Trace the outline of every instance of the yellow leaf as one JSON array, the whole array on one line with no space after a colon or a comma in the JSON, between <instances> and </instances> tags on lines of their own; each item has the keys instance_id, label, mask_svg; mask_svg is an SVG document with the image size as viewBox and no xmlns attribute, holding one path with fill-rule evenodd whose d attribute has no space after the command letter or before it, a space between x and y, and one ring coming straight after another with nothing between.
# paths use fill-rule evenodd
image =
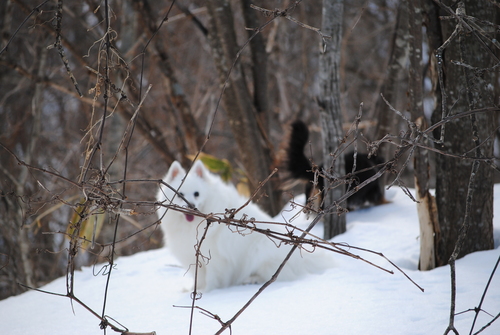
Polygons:
<instances>
[{"instance_id":1,"label":"yellow leaf","mask_svg":"<svg viewBox=\"0 0 500 335\"><path fill-rule=\"evenodd\" d=\"M230 163L227 159L219 159L215 156L204 153L200 153L198 157L211 172L219 174L224 181L227 182L231 179L233 173L233 169ZM189 158L193 160L195 156L190 155Z\"/></svg>"},{"instance_id":2,"label":"yellow leaf","mask_svg":"<svg viewBox=\"0 0 500 335\"><path fill-rule=\"evenodd\" d=\"M78 225L80 221L79 231L76 237L82 238L81 248L84 252L87 246L98 237L101 231L105 217L106 216L104 212L100 212L92 213L90 216L88 212L88 207L82 205L77 207L76 211L73 214L68 225L66 233L68 238L74 236ZM81 218L84 215L88 216L80 222ZM87 213L84 213L85 210Z\"/></svg>"}]
</instances>

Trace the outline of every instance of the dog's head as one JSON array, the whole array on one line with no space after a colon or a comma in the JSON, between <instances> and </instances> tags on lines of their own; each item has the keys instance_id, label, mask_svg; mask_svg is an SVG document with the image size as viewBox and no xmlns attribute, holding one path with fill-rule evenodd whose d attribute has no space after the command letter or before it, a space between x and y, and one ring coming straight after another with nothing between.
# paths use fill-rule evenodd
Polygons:
<instances>
[{"instance_id":1,"label":"dog's head","mask_svg":"<svg viewBox=\"0 0 500 335\"><path fill-rule=\"evenodd\" d=\"M207 187L210 173L201 161L197 160L193 165L187 176L185 170L178 161L174 161L170 167L164 181L169 187L162 185L160 191L166 201L170 201L173 199L172 203L182 207L195 208L203 212L203 205L207 196ZM192 216L185 216L188 221L192 221ZM173 190L177 190L177 194L173 191Z\"/></svg>"}]
</instances>

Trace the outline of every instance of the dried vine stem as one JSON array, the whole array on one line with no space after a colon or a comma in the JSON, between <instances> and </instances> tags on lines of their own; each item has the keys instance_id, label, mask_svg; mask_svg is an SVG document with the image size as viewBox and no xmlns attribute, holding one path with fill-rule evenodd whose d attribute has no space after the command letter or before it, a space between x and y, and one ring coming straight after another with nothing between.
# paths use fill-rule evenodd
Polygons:
<instances>
[{"instance_id":1,"label":"dried vine stem","mask_svg":"<svg viewBox=\"0 0 500 335\"><path fill-rule=\"evenodd\" d=\"M35 288L31 287L25 285L20 283L19 285L23 286L27 289L51 295L70 298L71 300L76 302L97 318L101 320L102 323L107 323L108 326L113 330L120 333L125 334L128 332L128 329L124 329L114 324L108 320L103 318L97 313L74 295L74 294L69 292L65 294L56 293Z\"/></svg>"},{"instance_id":2,"label":"dried vine stem","mask_svg":"<svg viewBox=\"0 0 500 335\"><path fill-rule=\"evenodd\" d=\"M459 334L454 325L456 302L456 267L455 263L461 250L462 245L466 238L468 230L471 225L470 215L472 204L474 186L476 182L476 178L479 167L479 162L477 160L473 162L466 199L466 210L462 225L460 229L459 236L455 245L455 248L448 262L450 266L451 288L450 316L448 328L445 331L445 335L452 331L453 332L458 335Z\"/></svg>"},{"instance_id":3,"label":"dried vine stem","mask_svg":"<svg viewBox=\"0 0 500 335\"><path fill-rule=\"evenodd\" d=\"M475 309L474 307L475 314L474 319L471 326L470 333L468 334L472 334L478 316L481 310L481 307L485 298L486 294L491 283L493 277L500 263L500 256L499 256L494 266L489 278L482 295L479 304ZM489 324L484 326L481 330L475 333L476 334L480 333L480 332L488 327L498 318L500 317L500 311L499 314L491 320Z\"/></svg>"},{"instance_id":4,"label":"dried vine stem","mask_svg":"<svg viewBox=\"0 0 500 335\"><path fill-rule=\"evenodd\" d=\"M198 270L202 265L202 261L199 257L204 258L206 257L201 254L201 246L205 239L211 224L213 220L207 219L203 234L200 240L196 246L196 259L194 277L194 284L193 291L191 295L192 302L190 311L189 334L192 334L195 305L195 301L201 297L197 291L198 275Z\"/></svg>"},{"instance_id":5,"label":"dried vine stem","mask_svg":"<svg viewBox=\"0 0 500 335\"><path fill-rule=\"evenodd\" d=\"M302 0L300 0L292 3L289 7L284 10L275 9L273 10L266 9L252 4L249 6L252 8L263 13L267 17L273 17L273 19L279 17L283 17L300 26L303 28L311 30L319 34L323 41L324 46L326 44L325 40L332 37L323 33L320 29L306 24L296 19L288 14L292 11L299 5Z\"/></svg>"},{"instance_id":6,"label":"dried vine stem","mask_svg":"<svg viewBox=\"0 0 500 335\"><path fill-rule=\"evenodd\" d=\"M63 48L61 43L62 37L61 33L62 25L63 4L63 0L58 0L57 3L56 14L55 18L56 22L56 40L54 44L49 46L48 49L56 48L63 63L65 67L66 71L72 82L76 90L80 97L84 97L80 90L78 83L69 65L69 61L66 56Z\"/></svg>"}]
</instances>

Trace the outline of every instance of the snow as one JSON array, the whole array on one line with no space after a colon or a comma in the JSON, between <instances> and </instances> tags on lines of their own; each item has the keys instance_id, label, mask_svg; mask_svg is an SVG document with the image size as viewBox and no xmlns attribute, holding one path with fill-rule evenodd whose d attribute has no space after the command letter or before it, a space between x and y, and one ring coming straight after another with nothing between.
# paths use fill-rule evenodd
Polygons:
<instances>
[{"instance_id":1,"label":"snow","mask_svg":"<svg viewBox=\"0 0 500 335\"><path fill-rule=\"evenodd\" d=\"M347 232L334 238L333 242L340 242L381 252L398 266L426 292L420 290L385 260L377 255L350 250L385 268L395 270L393 275L358 260L338 255L335 266L320 275L314 275L292 282L276 282L267 288L233 324L231 334L443 334L449 322L450 288L450 271L448 266L425 272L418 271L419 230L415 204L400 190L389 190L392 203L347 214ZM188 334L190 316L191 294L185 290L191 282L167 248L163 248L118 258L109 285L106 314L132 331L144 333L154 331L158 334ZM100 334L99 320L77 303L63 297L30 291L21 295L0 301L0 334ZM471 254L457 261L457 312L469 311L456 316L455 324L460 334L469 333L474 315L470 310L478 306L491 272L499 256L500 220L495 217L495 249ZM224 321L230 319L261 286L246 285L206 292L196 305L218 316ZM106 282L105 269L89 267L75 273L75 295L101 315ZM496 273L483 302L482 309L494 316L500 312L500 274ZM214 334L220 327L219 322L195 309L193 323L193 334ZM41 288L46 291L64 294L66 289L65 278L60 278ZM474 331L478 330L494 318L484 312L480 312ZM500 319L480 334L487 335L500 335ZM495 185L495 209L500 208L500 187ZM322 230L319 226L315 231L320 236ZM109 335L115 333L108 328Z\"/></svg>"}]
</instances>

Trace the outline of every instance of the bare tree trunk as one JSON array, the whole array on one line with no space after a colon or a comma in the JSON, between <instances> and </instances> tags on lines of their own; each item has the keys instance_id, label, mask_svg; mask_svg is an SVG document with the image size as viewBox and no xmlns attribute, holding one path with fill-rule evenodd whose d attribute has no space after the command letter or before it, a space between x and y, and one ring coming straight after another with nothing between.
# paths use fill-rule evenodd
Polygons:
<instances>
[{"instance_id":1,"label":"bare tree trunk","mask_svg":"<svg viewBox=\"0 0 500 335\"><path fill-rule=\"evenodd\" d=\"M195 154L200 148L203 142L203 135L195 120L186 96L182 87L176 77L171 65L170 58L164 46L163 41L159 38L154 38L153 43L154 49L158 58L159 69L164 83L167 99L169 98L178 117L171 120L177 123L176 127L181 136L176 137L179 139L178 145L182 152L178 157L185 166L189 161L187 154ZM148 1L144 1L132 0L136 10L142 14L138 16L148 36L152 37L157 29L156 23L158 19ZM171 159L166 162L171 163Z\"/></svg>"},{"instance_id":2,"label":"bare tree trunk","mask_svg":"<svg viewBox=\"0 0 500 335\"><path fill-rule=\"evenodd\" d=\"M267 54L265 48L265 42L262 34L258 34L250 40L250 45L252 56L252 64L253 90L253 98L261 128L265 135L269 133L269 115L268 111L269 107L268 96L268 83L267 60ZM258 27L259 21L257 18L256 10L249 7L254 2L250 0L242 0L243 13L245 21L246 27L251 28ZM248 36L250 37L254 34L254 30L248 30Z\"/></svg>"},{"instance_id":3,"label":"bare tree trunk","mask_svg":"<svg viewBox=\"0 0 500 335\"><path fill-rule=\"evenodd\" d=\"M340 62L341 50L343 7L343 0L323 0L322 25L322 32L331 37L326 46L320 54L319 70L320 82L320 94L318 101L321 112L323 147L323 157L325 172L327 176L339 177L345 175L344 160L343 155L339 155L332 160L332 155L338 147L343 136L342 129L342 117L340 99L340 71L339 66ZM326 214L324 221L324 237L327 239L346 231L346 220L345 215L336 215L335 207ZM331 187L332 183L325 179L325 197L324 208L328 210L344 193L344 187Z\"/></svg>"},{"instance_id":4,"label":"bare tree trunk","mask_svg":"<svg viewBox=\"0 0 500 335\"><path fill-rule=\"evenodd\" d=\"M435 268L435 246L434 242L435 230L437 226L437 214L435 200L429 191L430 168L429 163L429 155L427 150L420 148L416 148L414 155L414 173L416 193L417 206L420 228L420 253L419 268L422 270L429 270ZM420 129L426 129L426 121L423 106L423 93L422 42L422 0L416 0L414 1L407 1L410 17L409 23L410 49L409 93L410 101L410 108L413 120L420 126ZM428 142L423 138L424 143Z\"/></svg>"},{"instance_id":5,"label":"bare tree trunk","mask_svg":"<svg viewBox=\"0 0 500 335\"><path fill-rule=\"evenodd\" d=\"M398 106L393 104L397 101L398 88L402 85L399 81L400 75L405 68L408 60L408 41L409 37L408 22L409 17L408 12L408 1L401 1L398 6L397 19L392 44L392 49L383 85L381 91L387 101L391 102L398 110ZM380 96L376 104L376 112L377 122L374 139L380 139L388 134L393 133L396 123L396 119L393 113ZM390 157L389 151L390 145L383 143L379 149L378 156L387 159Z\"/></svg>"},{"instance_id":6,"label":"bare tree trunk","mask_svg":"<svg viewBox=\"0 0 500 335\"><path fill-rule=\"evenodd\" d=\"M242 163L248 178L251 192L257 189L260 183L269 176L272 166L271 151L259 130L256 107L246 85L243 70L239 61L231 68L236 59L239 50L234 29L233 16L229 1L225 0L207 1L210 20L209 41L211 45L221 84L225 83L230 70L230 76L222 98L223 105L229 117L229 123L240 151ZM267 201L260 201L259 205L271 215L277 214L280 209L280 192L277 186L277 176L263 186L261 194L268 195Z\"/></svg>"},{"instance_id":7,"label":"bare tree trunk","mask_svg":"<svg viewBox=\"0 0 500 335\"><path fill-rule=\"evenodd\" d=\"M485 164L480 164L475 183L469 184L469 179L474 180L472 173L473 160L460 159L438 154L436 168L436 196L440 228L440 239L437 252L438 265L446 264L454 251L459 232L464 222L467 194L470 187L471 202L470 225L465 241L457 257L461 257L471 252L493 248L493 170ZM494 71L484 71L479 78L476 72L466 67L451 63L451 60L458 60L463 64L484 69L498 62L476 37L477 34L460 34L444 50L445 87L440 88L445 92L447 112L452 114L493 105L493 90L488 86L496 86ZM481 155L487 157L493 157L493 147L494 113L478 113L467 119L461 119L448 123L445 130L444 143L436 147L446 152L457 154ZM464 1L466 14L481 20L495 22L495 7L486 1ZM456 20L442 21L442 33L445 40L451 36L457 24Z\"/></svg>"}]
</instances>

